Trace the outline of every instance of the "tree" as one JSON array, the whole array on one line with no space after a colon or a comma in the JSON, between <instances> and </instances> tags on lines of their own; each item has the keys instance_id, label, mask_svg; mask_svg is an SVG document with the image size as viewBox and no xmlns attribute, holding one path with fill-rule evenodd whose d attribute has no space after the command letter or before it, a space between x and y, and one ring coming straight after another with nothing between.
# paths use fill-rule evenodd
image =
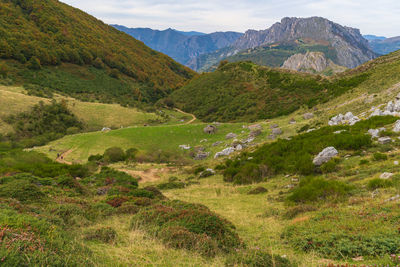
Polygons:
<instances>
[{"instance_id":1,"label":"tree","mask_svg":"<svg viewBox=\"0 0 400 267\"><path fill-rule=\"evenodd\" d=\"M0 63L0 76L3 76L1 77L6 78L8 74L9 70L6 64L4 63Z\"/></svg>"}]
</instances>

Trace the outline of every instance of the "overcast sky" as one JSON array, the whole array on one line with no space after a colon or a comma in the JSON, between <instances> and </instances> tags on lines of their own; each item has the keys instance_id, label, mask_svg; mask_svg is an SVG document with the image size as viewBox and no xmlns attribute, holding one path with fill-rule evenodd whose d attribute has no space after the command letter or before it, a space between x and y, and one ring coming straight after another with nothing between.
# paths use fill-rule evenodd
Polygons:
<instances>
[{"instance_id":1,"label":"overcast sky","mask_svg":"<svg viewBox=\"0 0 400 267\"><path fill-rule=\"evenodd\" d=\"M160 30L171 28L187 31L199 31L207 33L218 31L238 31L243 32L250 28L258 30L267 28L284 17L300 17L321 16L343 25L359 28L363 34L372 34L390 37L395 36L400 36L400 0L61 0L64 2L81 9L109 24L119 24L131 27L147 27Z\"/></svg>"}]
</instances>

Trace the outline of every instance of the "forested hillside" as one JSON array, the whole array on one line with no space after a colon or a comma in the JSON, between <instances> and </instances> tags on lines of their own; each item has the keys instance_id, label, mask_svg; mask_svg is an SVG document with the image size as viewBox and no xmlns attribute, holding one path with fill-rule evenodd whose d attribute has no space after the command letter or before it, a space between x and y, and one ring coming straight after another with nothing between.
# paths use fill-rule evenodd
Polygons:
<instances>
[{"instance_id":1,"label":"forested hillside","mask_svg":"<svg viewBox=\"0 0 400 267\"><path fill-rule=\"evenodd\" d=\"M55 0L32 1L28 0L1 0L0 5L0 58L6 60L2 65L2 74L18 82L33 83L72 95L93 99L123 101L127 97L138 101L153 102L173 90L181 86L195 74L191 71L168 57L147 47L141 42L107 25L95 18L79 10Z\"/></svg>"}]
</instances>

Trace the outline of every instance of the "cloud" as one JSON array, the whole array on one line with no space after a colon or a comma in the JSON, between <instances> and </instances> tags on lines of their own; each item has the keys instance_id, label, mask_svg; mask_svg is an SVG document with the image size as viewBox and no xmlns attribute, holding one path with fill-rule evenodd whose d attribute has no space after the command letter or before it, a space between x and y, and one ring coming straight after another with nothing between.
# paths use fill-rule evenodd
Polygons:
<instances>
[{"instance_id":1,"label":"cloud","mask_svg":"<svg viewBox=\"0 0 400 267\"><path fill-rule=\"evenodd\" d=\"M110 24L119 24L131 27L148 27L156 29L174 28L180 30L209 32L230 30L243 32L249 29L265 29L285 17L299 17L320 16L325 17L340 24L361 29L363 34L372 34L390 36L400 36L400 0L382 0L378 1L363 0L265 0L167 0L62 0L66 3L83 10Z\"/></svg>"}]
</instances>

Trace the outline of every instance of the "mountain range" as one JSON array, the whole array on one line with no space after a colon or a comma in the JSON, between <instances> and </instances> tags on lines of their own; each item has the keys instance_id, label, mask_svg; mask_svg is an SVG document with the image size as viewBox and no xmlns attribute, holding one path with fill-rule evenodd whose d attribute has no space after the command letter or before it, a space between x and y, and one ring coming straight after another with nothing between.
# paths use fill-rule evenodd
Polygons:
<instances>
[{"instance_id":1,"label":"mountain range","mask_svg":"<svg viewBox=\"0 0 400 267\"><path fill-rule=\"evenodd\" d=\"M149 29L151 28L129 28L119 25L111 25L115 28L128 34L141 41L148 46L158 51L168 55L178 62L185 65L190 65L191 61L200 55L209 53L225 47L229 46L239 38L243 34L236 32L218 32L207 34L196 32L183 32L172 29L162 30L164 31Z\"/></svg>"}]
</instances>

